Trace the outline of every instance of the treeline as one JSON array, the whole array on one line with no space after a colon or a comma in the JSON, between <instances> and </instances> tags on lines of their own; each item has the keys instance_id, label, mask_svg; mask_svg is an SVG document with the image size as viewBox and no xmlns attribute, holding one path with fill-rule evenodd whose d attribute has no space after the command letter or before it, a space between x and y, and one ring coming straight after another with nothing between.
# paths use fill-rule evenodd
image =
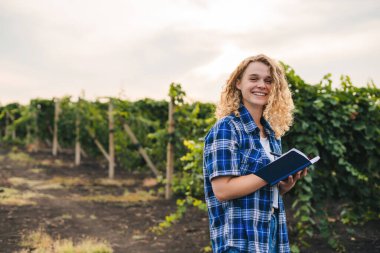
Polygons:
<instances>
[{"instance_id":1,"label":"treeline","mask_svg":"<svg viewBox=\"0 0 380 253\"><path fill-rule=\"evenodd\" d=\"M344 246L340 243L338 234L332 229L337 221L346 225L360 225L369 220L379 219L380 207L379 183L380 145L380 91L373 82L364 87L355 87L348 76L342 76L339 88L332 88L331 75L326 75L318 85L309 85L296 75L292 68L285 66L288 79L296 106L294 126L283 138L283 152L294 147L313 155L319 154L322 159L304 180L300 181L295 189L288 194L294 198L292 209L297 220L295 237L300 239L293 247L294 251L305 245L314 232L320 232L337 251L344 251ZM94 101L69 97L60 98L60 112L58 124L58 141L62 149L74 149L76 137L75 126L76 119L80 117L80 140L83 150L93 157L101 157L101 153L95 145L90 133L92 132L104 146L108 146L108 104L113 103L115 121L114 130L117 169L133 171L148 171L145 162L136 150L140 146L144 147L153 162L163 175L166 168L166 148L168 141L175 144L175 175L173 188L178 197L183 198L179 203L177 214L171 217L179 218L189 204L204 208L203 197L202 156L203 147L202 138L214 123L215 104L197 102L191 103L184 102L185 93L179 85L170 89L170 97L175 101L175 134L168 135L168 101L147 99L136 101L129 101L112 98ZM50 146L52 141L55 101L46 99L32 99L29 105L11 104L0 107L0 136L2 143L25 145L32 145L37 142L42 146ZM123 131L123 122L127 122L140 142L136 146ZM334 208L328 208L332 202Z\"/></svg>"}]
</instances>

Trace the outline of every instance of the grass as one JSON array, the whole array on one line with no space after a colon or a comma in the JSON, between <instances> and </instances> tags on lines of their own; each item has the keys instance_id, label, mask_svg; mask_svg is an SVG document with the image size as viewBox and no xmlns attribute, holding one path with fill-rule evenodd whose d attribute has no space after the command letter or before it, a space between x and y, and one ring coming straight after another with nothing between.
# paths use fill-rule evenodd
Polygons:
<instances>
[{"instance_id":1,"label":"grass","mask_svg":"<svg viewBox=\"0 0 380 253\"><path fill-rule=\"evenodd\" d=\"M60 216L55 218L55 219L60 220L60 219L65 220L69 220L73 219L73 215L72 214L68 214L66 213ZM86 217L88 215L84 214L75 214L75 218L80 219L82 219ZM87 217L90 218L91 220L95 220L98 218L93 214L91 214L91 215Z\"/></svg>"},{"instance_id":2,"label":"grass","mask_svg":"<svg viewBox=\"0 0 380 253\"><path fill-rule=\"evenodd\" d=\"M46 182L45 182L41 184L36 186L35 189L38 190L43 190L58 189L62 189L63 187L63 186L57 183L52 183L48 181Z\"/></svg>"},{"instance_id":3,"label":"grass","mask_svg":"<svg viewBox=\"0 0 380 253\"><path fill-rule=\"evenodd\" d=\"M41 229L40 229L23 236L20 245L25 248L17 253L25 253L29 252L34 253L92 253L112 253L113 251L108 242L88 237L82 240L75 244L71 239L55 239L55 240Z\"/></svg>"},{"instance_id":4,"label":"grass","mask_svg":"<svg viewBox=\"0 0 380 253\"><path fill-rule=\"evenodd\" d=\"M65 220L72 219L72 215L70 214L64 214L59 218L61 218Z\"/></svg>"},{"instance_id":5,"label":"grass","mask_svg":"<svg viewBox=\"0 0 380 253\"><path fill-rule=\"evenodd\" d=\"M110 186L119 187L132 186L136 184L137 183L135 179L115 179L101 178L93 180L85 179L87 178L75 177L58 177L58 176L49 180L50 183L55 183L60 184L67 187L78 186Z\"/></svg>"},{"instance_id":6,"label":"grass","mask_svg":"<svg viewBox=\"0 0 380 253\"><path fill-rule=\"evenodd\" d=\"M78 177L64 177L56 176L51 179L47 180L32 180L24 178L18 177L13 177L8 179L9 182L14 186L15 186L25 185L31 188L39 190L54 189L63 189L61 188L66 187L85 186L90 185L90 181L87 179L82 178Z\"/></svg>"},{"instance_id":7,"label":"grass","mask_svg":"<svg viewBox=\"0 0 380 253\"><path fill-rule=\"evenodd\" d=\"M0 205L13 205L17 206L28 205L36 205L36 202L32 201L31 199L35 198L51 196L43 194L36 193L28 191L26 192L21 192L15 189L9 188L0 188Z\"/></svg>"},{"instance_id":8,"label":"grass","mask_svg":"<svg viewBox=\"0 0 380 253\"><path fill-rule=\"evenodd\" d=\"M126 180L116 179L101 178L95 180L94 185L109 186L115 186L119 187L128 186L132 186L136 184L137 183L135 179L124 179Z\"/></svg>"},{"instance_id":9,"label":"grass","mask_svg":"<svg viewBox=\"0 0 380 253\"><path fill-rule=\"evenodd\" d=\"M7 180L15 187L20 186L26 186L32 189L40 190L53 189L62 189L63 187L67 188L79 186L84 186L89 187L93 186L118 187L122 187L135 185L138 182L134 179L111 179L103 178L92 180L86 178L80 177L68 177L56 176L52 178L47 180L33 180L25 178L19 177L12 177ZM142 198L146 196L150 196L153 194L144 194L143 192L139 192L137 195ZM134 198L136 194L129 194L128 193L128 197L123 198ZM99 197L104 198L105 197Z\"/></svg>"},{"instance_id":10,"label":"grass","mask_svg":"<svg viewBox=\"0 0 380 253\"><path fill-rule=\"evenodd\" d=\"M65 165L65 162L60 159L42 159L44 160L40 160L38 164L44 166L52 166L61 167Z\"/></svg>"},{"instance_id":11,"label":"grass","mask_svg":"<svg viewBox=\"0 0 380 253\"><path fill-rule=\"evenodd\" d=\"M12 148L11 153L10 151L7 155L8 159L9 159L15 162L26 163L32 163L36 161L26 153L18 150L17 148Z\"/></svg>"},{"instance_id":12,"label":"grass","mask_svg":"<svg viewBox=\"0 0 380 253\"><path fill-rule=\"evenodd\" d=\"M62 187L62 185L58 183L52 182L48 180L47 181L41 180L32 180L20 177L12 177L7 180L12 184L12 185L18 187L16 186L24 185L30 188L38 190L55 189L61 189Z\"/></svg>"},{"instance_id":13,"label":"grass","mask_svg":"<svg viewBox=\"0 0 380 253\"><path fill-rule=\"evenodd\" d=\"M97 195L83 196L76 198L76 200L83 201L105 202L142 202L149 201L157 199L158 198L145 191L138 191L134 193L131 193L127 191L122 195L118 196L112 195Z\"/></svg>"},{"instance_id":14,"label":"grass","mask_svg":"<svg viewBox=\"0 0 380 253\"><path fill-rule=\"evenodd\" d=\"M34 168L29 170L31 171L31 172L35 174L40 174L45 171L43 170L45 169L38 168Z\"/></svg>"},{"instance_id":15,"label":"grass","mask_svg":"<svg viewBox=\"0 0 380 253\"><path fill-rule=\"evenodd\" d=\"M83 186L90 185L90 181L88 179L77 177L60 177L58 176L53 178L47 181L50 183L57 184L59 184L66 187L77 186Z\"/></svg>"},{"instance_id":16,"label":"grass","mask_svg":"<svg viewBox=\"0 0 380 253\"><path fill-rule=\"evenodd\" d=\"M43 181L39 180L30 180L25 178L19 177L12 177L7 180L14 186L16 186L25 185L31 188L35 187L35 186L43 183Z\"/></svg>"}]
</instances>

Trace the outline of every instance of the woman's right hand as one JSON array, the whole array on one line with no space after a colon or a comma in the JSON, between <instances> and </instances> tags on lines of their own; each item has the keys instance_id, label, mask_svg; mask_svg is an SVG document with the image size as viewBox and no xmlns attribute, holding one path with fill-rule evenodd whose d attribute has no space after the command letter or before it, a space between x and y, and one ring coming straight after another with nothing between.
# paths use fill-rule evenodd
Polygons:
<instances>
[{"instance_id":1,"label":"woman's right hand","mask_svg":"<svg viewBox=\"0 0 380 253\"><path fill-rule=\"evenodd\" d=\"M286 180L280 181L279 186L281 196L293 188L297 181L303 177L305 177L306 176L308 171L306 167L304 170L298 172L293 176L289 176Z\"/></svg>"}]
</instances>

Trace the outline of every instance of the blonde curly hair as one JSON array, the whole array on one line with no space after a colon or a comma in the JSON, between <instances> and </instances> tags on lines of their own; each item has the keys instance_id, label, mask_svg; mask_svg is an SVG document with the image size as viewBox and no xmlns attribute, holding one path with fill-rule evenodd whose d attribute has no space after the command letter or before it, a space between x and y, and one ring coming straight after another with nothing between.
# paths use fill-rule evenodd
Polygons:
<instances>
[{"instance_id":1,"label":"blonde curly hair","mask_svg":"<svg viewBox=\"0 0 380 253\"><path fill-rule=\"evenodd\" d=\"M264 109L263 113L263 117L268 121L275 133L276 138L280 138L287 131L288 131L293 122L293 115L294 105L289 87L285 77L285 73L283 67L276 61L261 53L260 55L249 57L243 60L232 73L222 91L220 101L217 106L216 111L216 117L219 119L232 113L239 117L239 112L238 110L242 101L242 92L236 87L237 81L241 79L248 65L253 62L259 62L263 63L269 67L271 77L273 78L272 89L267 104Z\"/></svg>"}]
</instances>

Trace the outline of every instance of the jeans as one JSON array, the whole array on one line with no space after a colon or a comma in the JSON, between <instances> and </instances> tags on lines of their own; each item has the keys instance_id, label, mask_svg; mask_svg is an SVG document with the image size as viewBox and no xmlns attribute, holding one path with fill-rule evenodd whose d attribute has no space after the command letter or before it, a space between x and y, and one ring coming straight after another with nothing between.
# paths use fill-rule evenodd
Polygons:
<instances>
[{"instance_id":1,"label":"jeans","mask_svg":"<svg viewBox=\"0 0 380 253\"><path fill-rule=\"evenodd\" d=\"M278 225L278 218L276 213L273 213L271 216L270 226L269 245L269 253L277 253L278 251L278 244L277 240L278 232L277 233Z\"/></svg>"}]
</instances>

